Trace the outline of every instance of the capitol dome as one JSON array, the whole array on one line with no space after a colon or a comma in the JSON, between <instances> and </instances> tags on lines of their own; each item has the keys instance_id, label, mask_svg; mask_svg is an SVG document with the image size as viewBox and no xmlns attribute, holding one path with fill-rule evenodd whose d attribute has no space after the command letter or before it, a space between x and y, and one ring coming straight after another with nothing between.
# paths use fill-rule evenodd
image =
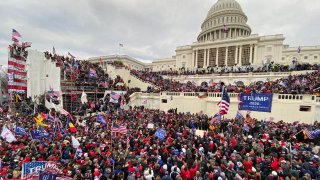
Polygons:
<instances>
[{"instance_id":1,"label":"capitol dome","mask_svg":"<svg viewBox=\"0 0 320 180\"><path fill-rule=\"evenodd\" d=\"M202 30L197 39L199 42L219 40L221 39L232 38L247 36L251 35L251 28L247 24L247 17L243 11L239 3L235 0L218 0L210 9L205 20L204 21L201 26Z\"/></svg>"}]
</instances>

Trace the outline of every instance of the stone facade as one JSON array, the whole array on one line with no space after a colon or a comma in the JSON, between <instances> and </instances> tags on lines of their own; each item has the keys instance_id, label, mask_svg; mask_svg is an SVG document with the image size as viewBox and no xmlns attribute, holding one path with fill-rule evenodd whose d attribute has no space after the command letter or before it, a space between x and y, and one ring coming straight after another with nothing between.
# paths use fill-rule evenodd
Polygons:
<instances>
[{"instance_id":1,"label":"stone facade","mask_svg":"<svg viewBox=\"0 0 320 180\"><path fill-rule=\"evenodd\" d=\"M283 44L285 38L282 34L262 36L255 34L251 34L251 30L250 26L246 24L248 19L242 10L240 4L235 0L218 0L210 9L204 21L201 26L201 31L197 38L197 41L189 45L180 46L176 48L176 54L171 58L153 60L152 63L144 63L130 57L120 58L125 64L136 69L152 69L153 71L174 70L178 70L182 68L193 70L197 68L218 67L248 66L259 67L266 65L272 62L280 64L292 65L293 61L301 63L319 63L320 55L320 46L290 47L287 45Z\"/></svg>"}]
</instances>

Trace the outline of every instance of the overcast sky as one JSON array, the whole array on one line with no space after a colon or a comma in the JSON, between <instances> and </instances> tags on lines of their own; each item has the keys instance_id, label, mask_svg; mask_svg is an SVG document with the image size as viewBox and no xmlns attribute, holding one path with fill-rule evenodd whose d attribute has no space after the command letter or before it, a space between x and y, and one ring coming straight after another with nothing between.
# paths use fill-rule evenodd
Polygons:
<instances>
[{"instance_id":1,"label":"overcast sky","mask_svg":"<svg viewBox=\"0 0 320 180\"><path fill-rule=\"evenodd\" d=\"M11 31L13 27L23 36L22 41L32 41L32 48L41 51L51 51L55 45L56 53L66 55L68 51L79 58L86 58L96 56L116 54L126 54L135 58L148 61L155 59L170 57L175 54L176 46L191 44L196 38L200 31L200 26L206 16L209 9L217 0L66 0L0 0L0 64L7 64L7 47L11 39ZM291 46L320 45L320 0L238 0L249 19L248 23L251 27L254 34L265 35L284 34L286 38L285 43ZM119 43L123 44L124 48L119 48Z\"/></svg>"}]
</instances>

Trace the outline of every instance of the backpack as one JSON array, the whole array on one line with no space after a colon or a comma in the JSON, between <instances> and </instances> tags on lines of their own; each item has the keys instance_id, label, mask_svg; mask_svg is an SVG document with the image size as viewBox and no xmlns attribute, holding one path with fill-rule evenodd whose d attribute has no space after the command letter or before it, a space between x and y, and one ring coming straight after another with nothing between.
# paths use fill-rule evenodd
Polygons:
<instances>
[{"instance_id":1,"label":"backpack","mask_svg":"<svg viewBox=\"0 0 320 180\"><path fill-rule=\"evenodd\" d=\"M175 180L177 175L178 175L178 173L173 171L173 172L170 173L170 177L174 180Z\"/></svg>"}]
</instances>

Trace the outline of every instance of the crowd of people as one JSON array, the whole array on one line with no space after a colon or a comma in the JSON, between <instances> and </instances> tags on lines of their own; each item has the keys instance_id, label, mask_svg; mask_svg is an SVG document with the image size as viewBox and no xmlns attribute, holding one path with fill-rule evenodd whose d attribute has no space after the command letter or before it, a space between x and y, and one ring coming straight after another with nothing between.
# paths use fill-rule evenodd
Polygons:
<instances>
[{"instance_id":1,"label":"crowd of people","mask_svg":"<svg viewBox=\"0 0 320 180\"><path fill-rule=\"evenodd\" d=\"M250 66L252 65L244 66L228 66L219 67L215 66L213 67L209 67L205 69L203 68L199 68L195 70L189 70L184 68L180 68L179 71L175 70L160 71L158 74L163 75L175 76L182 75L192 75L213 74L234 73L246 73L253 72L251 73L272 72L285 72L296 71L311 70L315 70L319 69L320 65L320 64L298 63L294 61L292 65L275 64L273 63L267 64L260 66Z\"/></svg>"},{"instance_id":2,"label":"crowd of people","mask_svg":"<svg viewBox=\"0 0 320 180\"><path fill-rule=\"evenodd\" d=\"M89 61L81 60L77 60L73 57L68 57L60 56L56 54L52 54L48 52L45 52L45 57L50 60L54 63L61 68L62 79L67 80L74 81L77 87L85 87L96 88L104 90L106 89L119 90L124 90L127 88L123 80L120 76L113 78L101 67L99 63L93 63Z\"/></svg>"},{"instance_id":3,"label":"crowd of people","mask_svg":"<svg viewBox=\"0 0 320 180\"><path fill-rule=\"evenodd\" d=\"M106 100L105 107L101 113L104 120L99 119L93 114L78 117L62 115L52 109L46 116L56 117L62 125L59 131L54 131L56 125L52 122L44 120L43 123L49 125L42 128L51 135L47 138L32 140L29 134L22 136L15 136L17 140L10 143L0 137L0 179L17 179L21 177L23 163L39 161L49 161L59 163L60 170L57 175L79 180L86 179L98 179L105 180L109 179L130 180L138 179L175 180L208 180L215 179L224 180L229 179L240 180L251 179L284 180L304 179L308 180L320 178L320 161L319 157L320 143L319 139L311 139L304 136L304 130L312 131L320 128L320 124L316 122L312 125L269 121L252 119L248 113L246 118L215 120L203 114L179 113L175 110L168 112L146 109L142 107L131 107L125 110L119 108L119 104L113 104ZM9 117L6 111L1 113L0 128L5 127L14 132L17 127L23 127L27 133L38 128L33 115L27 116L13 115ZM126 128L124 132L114 132L115 124ZM64 127L69 122L73 122L76 131ZM72 136L78 140L80 147L74 148ZM157 133L159 129L163 132L161 136ZM252 121L246 121L249 117Z\"/></svg>"},{"instance_id":4,"label":"crowd of people","mask_svg":"<svg viewBox=\"0 0 320 180\"><path fill-rule=\"evenodd\" d=\"M273 81L268 81L262 82L262 81L251 83L250 85L246 86L242 84L230 84L226 85L227 91L237 93L270 93L293 94L312 94L319 90L320 82L320 69L313 69L316 71L302 75L294 75L277 79ZM148 91L153 92L163 91L182 92L219 92L221 82L213 82L212 80L208 82L202 82L201 85L197 85L194 81L188 81L187 83L183 83L170 79L166 79L163 77L161 72L151 72L145 71L131 70L131 74L137 77L143 81L146 81L156 86L152 88L148 88Z\"/></svg>"}]
</instances>

